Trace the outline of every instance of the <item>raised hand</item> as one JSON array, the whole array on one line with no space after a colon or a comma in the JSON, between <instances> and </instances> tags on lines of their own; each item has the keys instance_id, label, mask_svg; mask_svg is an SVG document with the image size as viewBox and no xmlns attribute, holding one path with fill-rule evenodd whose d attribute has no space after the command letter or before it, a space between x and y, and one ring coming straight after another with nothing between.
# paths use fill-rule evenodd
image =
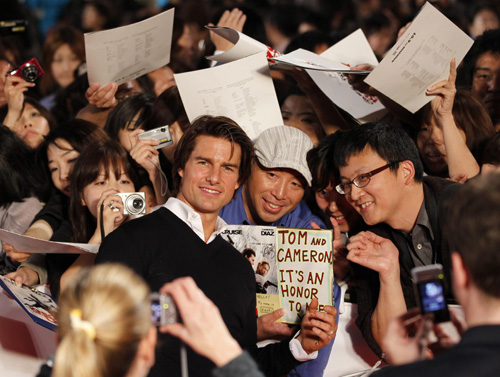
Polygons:
<instances>
[{"instance_id":1,"label":"raised hand","mask_svg":"<svg viewBox=\"0 0 500 377\"><path fill-rule=\"evenodd\" d=\"M219 26L229 27L241 32L243 28L246 21L246 15L242 11L237 8L230 10L232 11L227 10L223 13L217 24ZM229 42L224 38L211 31L210 33L210 37L215 46L217 51L226 51L233 47L233 43ZM213 26L213 23L208 25Z\"/></svg>"},{"instance_id":2,"label":"raised hand","mask_svg":"<svg viewBox=\"0 0 500 377\"><path fill-rule=\"evenodd\" d=\"M325 307L325 312L318 311L318 302L317 298L313 298L302 320L300 333L297 337L306 353L309 354L322 348L328 344L335 336L337 329L336 317L337 311L334 307L327 305Z\"/></svg>"},{"instance_id":3,"label":"raised hand","mask_svg":"<svg viewBox=\"0 0 500 377\"><path fill-rule=\"evenodd\" d=\"M452 111L456 90L455 83L457 75L455 58L453 58L450 63L450 72L447 80L443 80L430 86L426 91L427 95L433 95L435 96L431 102L432 110L437 122L442 126L443 117L452 117Z\"/></svg>"},{"instance_id":4,"label":"raised hand","mask_svg":"<svg viewBox=\"0 0 500 377\"><path fill-rule=\"evenodd\" d=\"M399 275L399 252L395 245L389 240L379 236L371 232L367 231L365 232L361 232L350 238L350 242L347 246L349 253L346 258L352 262L353 262L378 272L382 275L385 275L391 273Z\"/></svg>"},{"instance_id":5,"label":"raised hand","mask_svg":"<svg viewBox=\"0 0 500 377\"><path fill-rule=\"evenodd\" d=\"M86 91L85 96L88 101L90 105L93 105L99 108L108 108L113 107L117 104L117 100L115 96L118 86L116 83L109 83L101 88L100 84L96 83L91 85Z\"/></svg>"},{"instance_id":6,"label":"raised hand","mask_svg":"<svg viewBox=\"0 0 500 377\"><path fill-rule=\"evenodd\" d=\"M279 340L289 338L297 330L281 322L277 322L285 313L285 309L281 308L273 312L259 317L258 316L257 323L257 340L261 341L269 339L274 339Z\"/></svg>"}]
</instances>

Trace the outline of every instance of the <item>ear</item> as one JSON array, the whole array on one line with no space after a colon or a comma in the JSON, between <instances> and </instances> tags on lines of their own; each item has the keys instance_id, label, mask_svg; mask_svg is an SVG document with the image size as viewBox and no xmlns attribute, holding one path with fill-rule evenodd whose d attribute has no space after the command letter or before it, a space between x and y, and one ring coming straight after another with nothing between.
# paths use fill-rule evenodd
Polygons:
<instances>
[{"instance_id":1,"label":"ear","mask_svg":"<svg viewBox=\"0 0 500 377\"><path fill-rule=\"evenodd\" d=\"M141 341L139 345L136 357L141 359L147 366L152 367L155 362L155 349L157 341L157 330L155 327L151 326L146 335Z\"/></svg>"},{"instance_id":2,"label":"ear","mask_svg":"<svg viewBox=\"0 0 500 377\"><path fill-rule=\"evenodd\" d=\"M177 173L178 173L181 178L183 178L184 172L184 170L182 169L178 169Z\"/></svg>"},{"instance_id":3,"label":"ear","mask_svg":"<svg viewBox=\"0 0 500 377\"><path fill-rule=\"evenodd\" d=\"M470 278L469 273L459 253L453 252L451 256L453 273L453 285L455 290L461 290L467 287L470 282ZM458 296L459 292L454 292Z\"/></svg>"},{"instance_id":4,"label":"ear","mask_svg":"<svg viewBox=\"0 0 500 377\"><path fill-rule=\"evenodd\" d=\"M415 173L415 169L413 164L410 160L406 160L402 162L401 161L399 168L403 177L405 185L409 185L409 184L414 182Z\"/></svg>"},{"instance_id":5,"label":"ear","mask_svg":"<svg viewBox=\"0 0 500 377\"><path fill-rule=\"evenodd\" d=\"M82 206L84 207L88 206L87 205L83 196L84 195L80 195L81 203Z\"/></svg>"}]
</instances>

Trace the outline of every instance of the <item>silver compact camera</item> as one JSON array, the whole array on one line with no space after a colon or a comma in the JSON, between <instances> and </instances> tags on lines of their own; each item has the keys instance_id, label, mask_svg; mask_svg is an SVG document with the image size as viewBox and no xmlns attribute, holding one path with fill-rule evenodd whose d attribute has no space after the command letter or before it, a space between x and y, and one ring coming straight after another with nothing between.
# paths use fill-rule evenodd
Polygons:
<instances>
[{"instance_id":1,"label":"silver compact camera","mask_svg":"<svg viewBox=\"0 0 500 377\"><path fill-rule=\"evenodd\" d=\"M164 294L154 293L150 293L151 305L151 318L153 325L158 326L172 324L179 322L179 317L177 309L175 304L171 296Z\"/></svg>"},{"instance_id":2,"label":"silver compact camera","mask_svg":"<svg viewBox=\"0 0 500 377\"><path fill-rule=\"evenodd\" d=\"M153 147L159 149L173 144L173 142L169 128L170 126L166 125L161 127L148 131L138 134L138 140L150 139L157 140L161 143Z\"/></svg>"},{"instance_id":3,"label":"silver compact camera","mask_svg":"<svg viewBox=\"0 0 500 377\"><path fill-rule=\"evenodd\" d=\"M123 215L141 215L146 214L146 202L145 193L141 192L135 192L131 193L117 193L116 195L121 198L124 206Z\"/></svg>"}]
</instances>

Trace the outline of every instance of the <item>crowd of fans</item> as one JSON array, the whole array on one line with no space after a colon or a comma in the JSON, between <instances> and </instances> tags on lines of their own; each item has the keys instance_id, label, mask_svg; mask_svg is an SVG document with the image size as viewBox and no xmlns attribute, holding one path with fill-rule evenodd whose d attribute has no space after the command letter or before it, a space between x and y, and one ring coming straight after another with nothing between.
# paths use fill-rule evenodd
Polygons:
<instances>
[{"instance_id":1,"label":"crowd of fans","mask_svg":"<svg viewBox=\"0 0 500 377\"><path fill-rule=\"evenodd\" d=\"M99 255L30 254L1 242L0 273L24 285L48 284L54 297L60 301L58 349L53 376L82 375L122 376L160 373L154 359L155 335L144 311L149 291L143 280L125 268L102 262L123 262L144 278L150 289L161 290L175 297L184 325L163 328L217 366L214 375L260 375L257 366L267 375L320 375L326 366L335 335L341 286L349 286L349 296L359 304L358 325L369 346L381 357L395 348L383 342L392 320L417 305L410 274L411 267L442 263L447 281L447 298L453 300L451 271L462 273L472 262L451 238L458 230L447 231L450 210L457 207L454 195L464 187L484 193L483 181L497 186L500 157L500 1L470 3L464 0L438 0L431 3L476 41L461 64L451 61L448 78L426 89L431 101L413 115L363 82L363 76L346 74L349 83L362 93L378 96L390 113L380 122L360 125L327 98L304 71L271 71L285 126L269 128L258 137L254 145L237 131L239 127L232 119L205 116L190 124L173 75L210 67L206 56L231 48L231 44L204 28L209 24L232 27L284 54L300 48L319 54L360 27L378 59L382 59L424 4L422 0L256 1L186 0L181 1L125 0L118 7L113 0L55 0L46 2L2 0L0 21L27 20L26 30L16 31L1 25L0 46L0 228L44 240L104 244ZM213 293L204 279L218 279L216 273L229 259L214 267L209 261L204 272L169 272L160 283L148 264L140 268L130 256L136 241L116 241L119 228L125 238L135 234L120 200L116 193L145 192L147 218L152 209L162 206L179 216L170 203L174 197L191 205L196 212L213 211L227 223L334 229L335 307L305 316L298 336L287 326L274 321L283 315L282 311L259 318L251 336L234 332L227 303L219 304L220 292ZM83 32L99 31L136 22L174 7L175 13L170 64L124 84L88 83ZM208 209L184 190L193 179L191 159L201 137L215 157L204 165L216 165L226 142L231 141L231 155L220 176L207 176L206 182L233 182L219 207ZM46 72L33 84L9 72L34 56ZM174 144L157 150L158 141L138 138L141 133L168 124ZM256 340L283 339L284 347L258 353L254 348ZM203 310L218 332L208 330L193 312ZM115 323L113 304L130 315L121 323ZM499 217L498 199L484 197ZM498 287L479 289L498 300ZM87 340L104 339L94 351ZM202 238L208 246L214 239L201 230ZM463 285L455 297L464 305ZM480 237L484 230L478 227L469 237ZM292 349L294 340L299 342L300 356ZM112 251L119 244L123 260ZM193 280L173 280L189 274ZM92 305L103 305L99 314ZM81 363L83 372L73 369ZM256 363L240 347L247 349Z\"/></svg>"}]
</instances>

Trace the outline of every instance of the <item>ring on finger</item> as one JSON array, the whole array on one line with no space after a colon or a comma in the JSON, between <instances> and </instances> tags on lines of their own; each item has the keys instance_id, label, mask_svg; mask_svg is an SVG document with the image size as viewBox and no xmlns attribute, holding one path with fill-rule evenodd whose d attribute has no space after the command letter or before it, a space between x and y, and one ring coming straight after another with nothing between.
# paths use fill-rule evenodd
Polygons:
<instances>
[{"instance_id":1,"label":"ring on finger","mask_svg":"<svg viewBox=\"0 0 500 377\"><path fill-rule=\"evenodd\" d=\"M112 204L111 202L108 206L111 210L115 210L115 208Z\"/></svg>"},{"instance_id":2,"label":"ring on finger","mask_svg":"<svg viewBox=\"0 0 500 377\"><path fill-rule=\"evenodd\" d=\"M332 331L328 332L329 337L330 336L334 334L334 330L330 330Z\"/></svg>"}]
</instances>

